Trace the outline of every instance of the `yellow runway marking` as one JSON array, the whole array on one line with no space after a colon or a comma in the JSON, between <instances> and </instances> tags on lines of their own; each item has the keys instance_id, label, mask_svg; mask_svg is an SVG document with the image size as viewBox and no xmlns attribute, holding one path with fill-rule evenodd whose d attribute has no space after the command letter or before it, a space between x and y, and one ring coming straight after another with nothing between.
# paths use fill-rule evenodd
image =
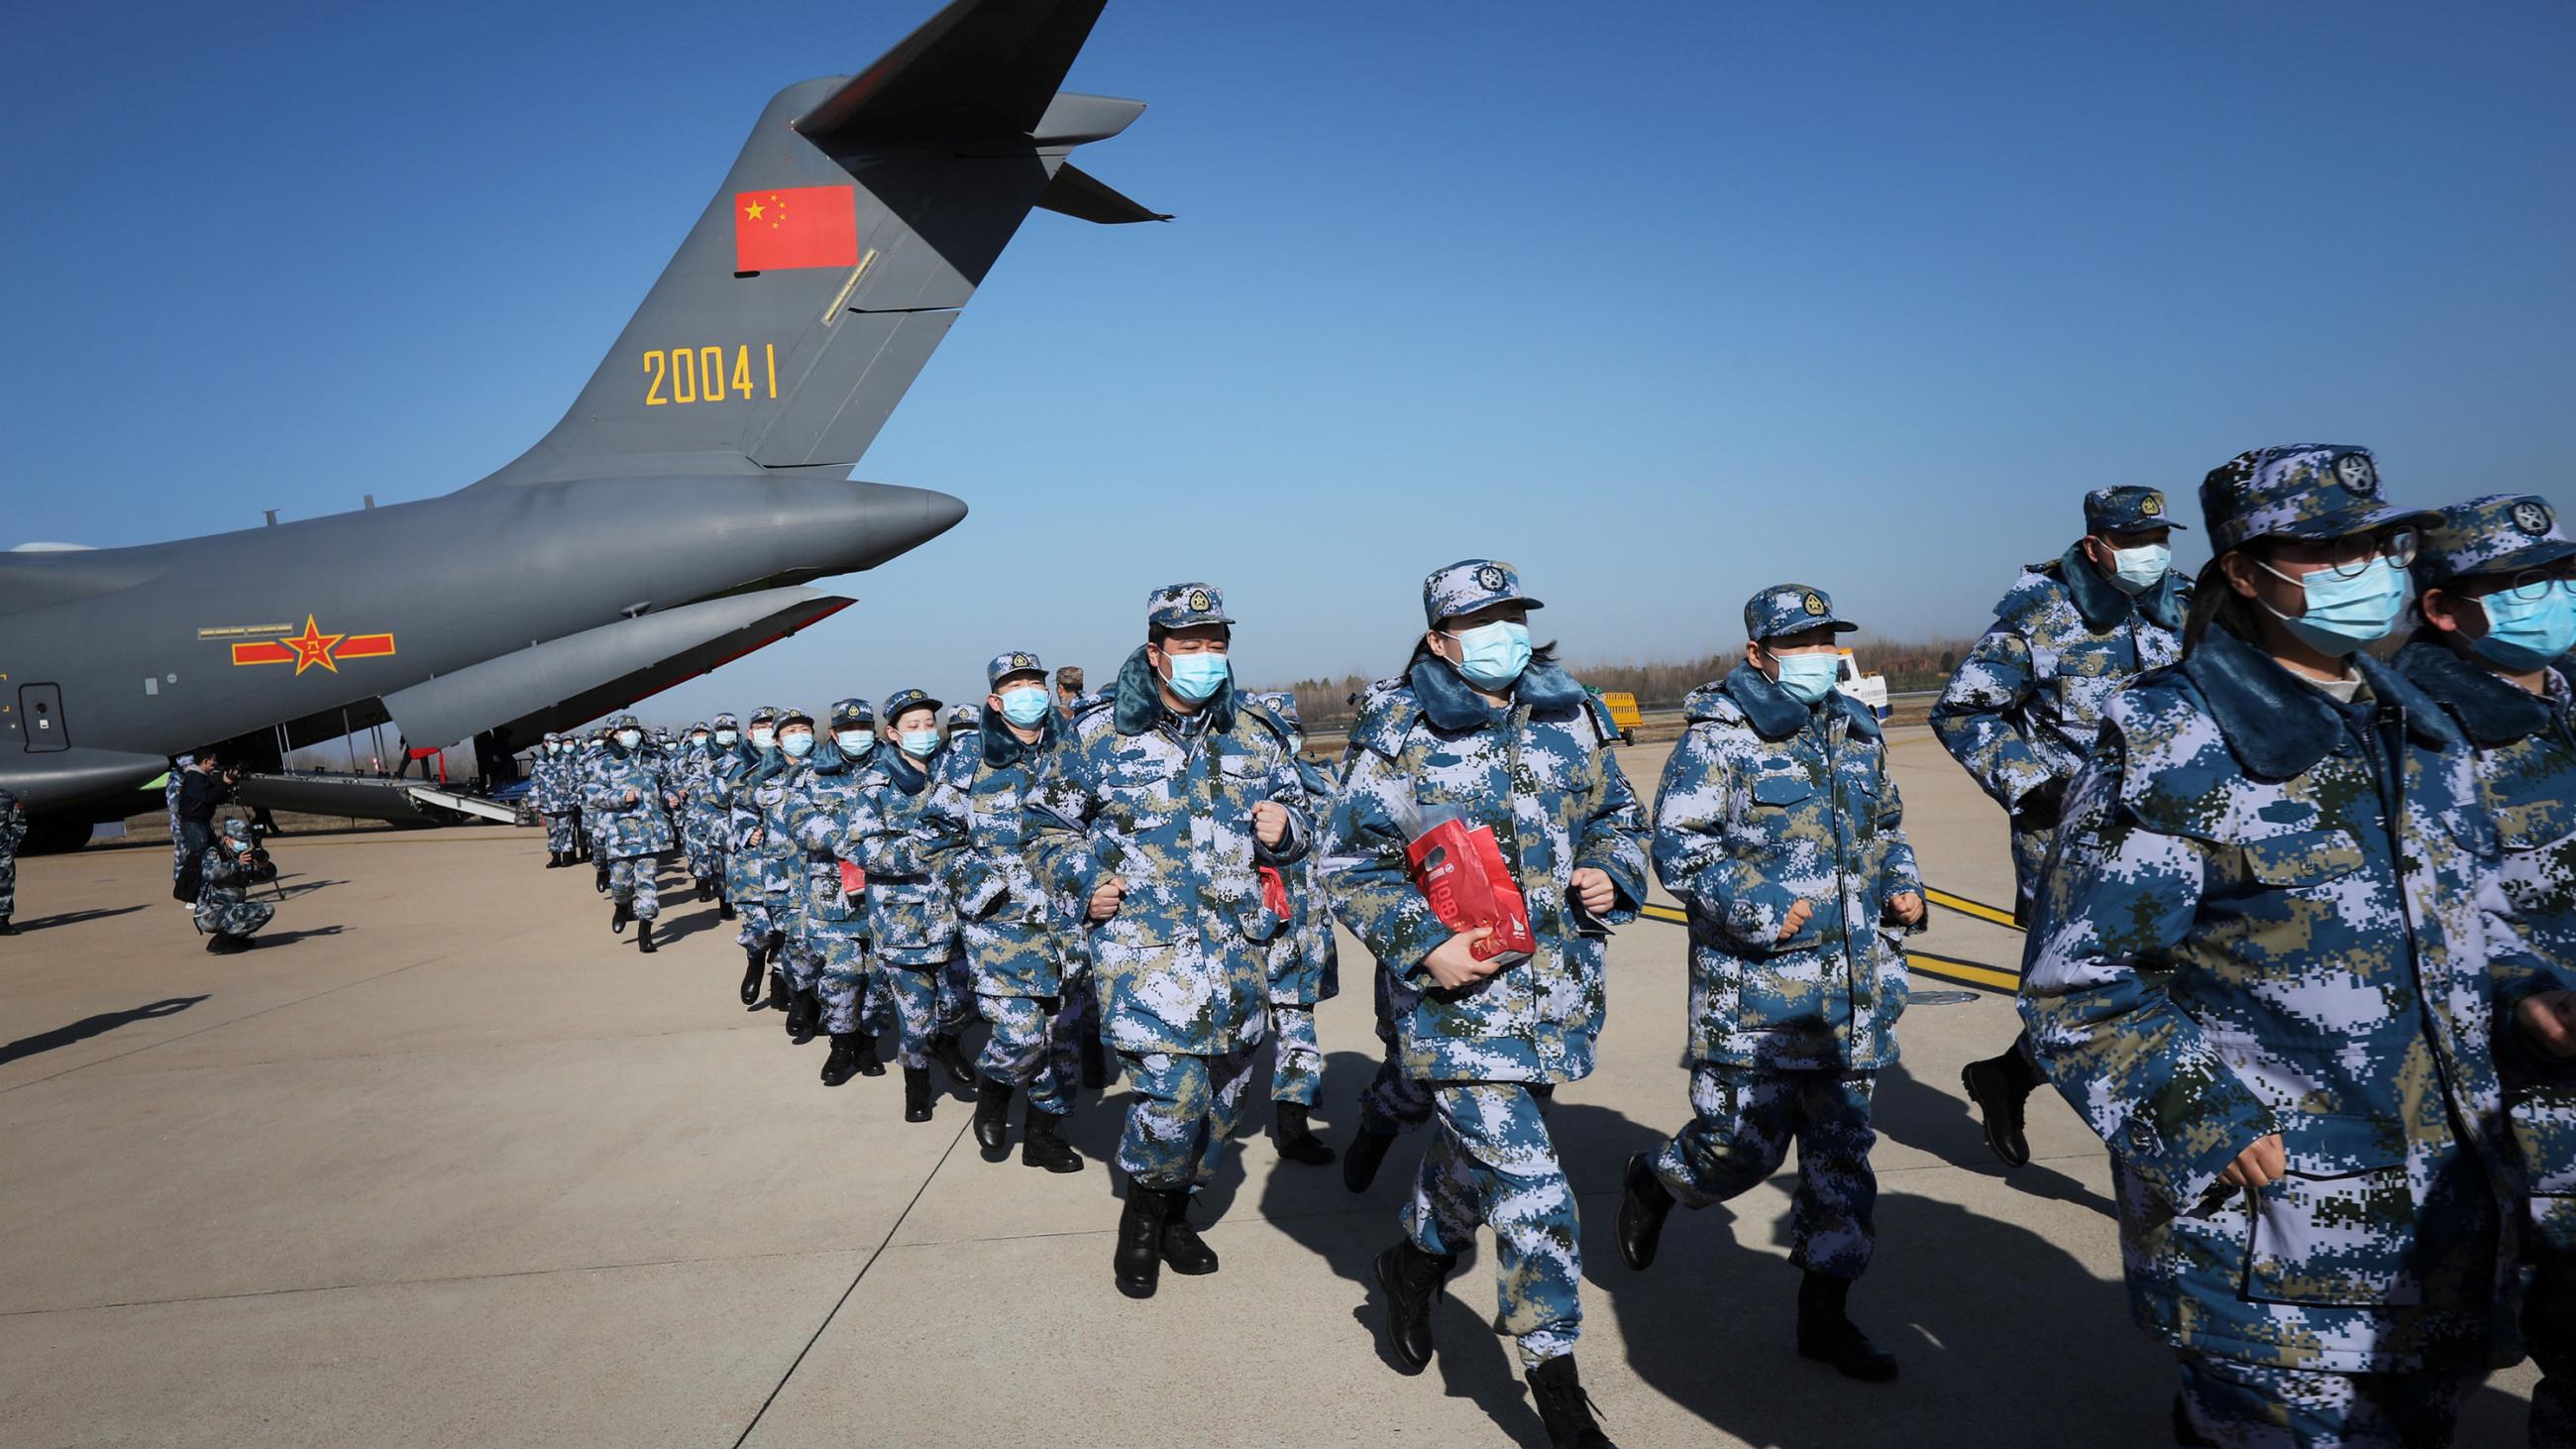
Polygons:
<instances>
[{"instance_id":1,"label":"yellow runway marking","mask_svg":"<svg viewBox=\"0 0 2576 1449\"><path fill-rule=\"evenodd\" d=\"M1931 904L2014 930L2023 929L2012 912L1936 889L1925 887L1924 896Z\"/></svg>"}]
</instances>

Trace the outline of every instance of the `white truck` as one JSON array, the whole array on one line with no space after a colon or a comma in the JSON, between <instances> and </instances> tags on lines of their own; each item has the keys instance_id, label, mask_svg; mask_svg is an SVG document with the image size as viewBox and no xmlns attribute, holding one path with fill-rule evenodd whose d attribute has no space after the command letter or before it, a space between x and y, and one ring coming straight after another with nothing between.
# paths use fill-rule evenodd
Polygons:
<instances>
[{"instance_id":1,"label":"white truck","mask_svg":"<svg viewBox=\"0 0 2576 1449\"><path fill-rule=\"evenodd\" d=\"M1869 708L1877 719L1885 721L1890 713L1888 688L1884 677L1877 672L1863 673L1859 670L1852 650L1846 647L1838 650L1840 664L1835 688Z\"/></svg>"}]
</instances>

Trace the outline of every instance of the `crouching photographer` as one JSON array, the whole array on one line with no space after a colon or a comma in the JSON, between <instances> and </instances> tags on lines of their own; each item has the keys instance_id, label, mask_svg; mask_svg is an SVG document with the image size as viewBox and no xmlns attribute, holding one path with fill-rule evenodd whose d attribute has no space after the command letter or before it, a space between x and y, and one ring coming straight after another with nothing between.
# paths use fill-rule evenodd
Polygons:
<instances>
[{"instance_id":1,"label":"crouching photographer","mask_svg":"<svg viewBox=\"0 0 2576 1449\"><path fill-rule=\"evenodd\" d=\"M227 819L201 858L195 920L200 931L207 934L206 950L213 954L234 954L252 947L254 934L270 922L276 910L270 902L249 900L247 892L253 887L274 881L279 873L247 820Z\"/></svg>"}]
</instances>

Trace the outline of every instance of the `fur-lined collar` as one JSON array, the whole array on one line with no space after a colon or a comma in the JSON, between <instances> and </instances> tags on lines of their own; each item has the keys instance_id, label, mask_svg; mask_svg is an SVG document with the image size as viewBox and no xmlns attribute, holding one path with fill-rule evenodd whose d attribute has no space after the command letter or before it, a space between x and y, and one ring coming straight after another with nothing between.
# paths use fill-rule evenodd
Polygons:
<instances>
[{"instance_id":1,"label":"fur-lined collar","mask_svg":"<svg viewBox=\"0 0 2576 1449\"><path fill-rule=\"evenodd\" d=\"M2304 773L2333 750L2345 731L2342 716L2329 697L2299 680L2292 672L2223 626L2211 627L2178 668L2195 687L2233 754L2257 779L2286 780ZM2457 747L2465 743L2440 706L2400 674L2366 655L2355 654L2351 660L2382 710L2397 710L2409 735L2433 748Z\"/></svg>"},{"instance_id":2,"label":"fur-lined collar","mask_svg":"<svg viewBox=\"0 0 2576 1449\"><path fill-rule=\"evenodd\" d=\"M2053 570L2089 630L2104 633L2127 619L2133 611L2171 631L2181 629L2187 608L2188 587L2180 574L2170 569L2155 585L2134 596L2117 586L2084 557L2080 539L2057 560Z\"/></svg>"},{"instance_id":3,"label":"fur-lined collar","mask_svg":"<svg viewBox=\"0 0 2576 1449\"><path fill-rule=\"evenodd\" d=\"M1781 740L1797 734L1821 711L1840 712L1853 732L1876 739L1882 731L1870 709L1837 689L1815 707L1803 704L1747 661L1736 666L1715 689L1731 701L1758 735L1767 740Z\"/></svg>"},{"instance_id":4,"label":"fur-lined collar","mask_svg":"<svg viewBox=\"0 0 2576 1449\"><path fill-rule=\"evenodd\" d=\"M1429 655L1414 662L1407 675L1424 714L1436 728L1453 733L1481 728L1491 721L1495 712L1446 659ZM1536 713L1579 705L1586 695L1581 685L1557 665L1533 661L1514 684L1513 699Z\"/></svg>"},{"instance_id":5,"label":"fur-lined collar","mask_svg":"<svg viewBox=\"0 0 2576 1449\"><path fill-rule=\"evenodd\" d=\"M1115 689L1113 722L1119 734L1133 736L1150 732L1168 719L1186 725L1190 721L1167 708L1161 699L1158 678L1147 656L1148 646L1139 646L1122 665ZM1210 729L1221 734L1231 731L1235 715L1235 685L1230 673L1198 715L1189 719L1205 718Z\"/></svg>"},{"instance_id":6,"label":"fur-lined collar","mask_svg":"<svg viewBox=\"0 0 2576 1449\"><path fill-rule=\"evenodd\" d=\"M2446 710L2464 733L2479 746L2489 748L2512 743L2544 730L2550 721L2550 701L2465 659L2422 629L2396 655L2396 668Z\"/></svg>"}]
</instances>

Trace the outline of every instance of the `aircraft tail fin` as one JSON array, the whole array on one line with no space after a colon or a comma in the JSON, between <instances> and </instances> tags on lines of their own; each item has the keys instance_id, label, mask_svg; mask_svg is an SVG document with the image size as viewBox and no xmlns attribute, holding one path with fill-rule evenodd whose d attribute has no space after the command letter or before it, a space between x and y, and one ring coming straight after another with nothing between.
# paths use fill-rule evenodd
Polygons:
<instances>
[{"instance_id":1,"label":"aircraft tail fin","mask_svg":"<svg viewBox=\"0 0 2576 1449\"><path fill-rule=\"evenodd\" d=\"M1096 220L1144 219L1152 214L1064 164L1071 147L1118 133L1142 104L1056 91L1101 10L1102 0L955 0L861 73L792 85L772 98L730 172L569 412L539 444L486 482L523 482L647 467L647 455L730 453L772 468L857 462L1031 208L1041 205Z\"/></svg>"}]
</instances>

